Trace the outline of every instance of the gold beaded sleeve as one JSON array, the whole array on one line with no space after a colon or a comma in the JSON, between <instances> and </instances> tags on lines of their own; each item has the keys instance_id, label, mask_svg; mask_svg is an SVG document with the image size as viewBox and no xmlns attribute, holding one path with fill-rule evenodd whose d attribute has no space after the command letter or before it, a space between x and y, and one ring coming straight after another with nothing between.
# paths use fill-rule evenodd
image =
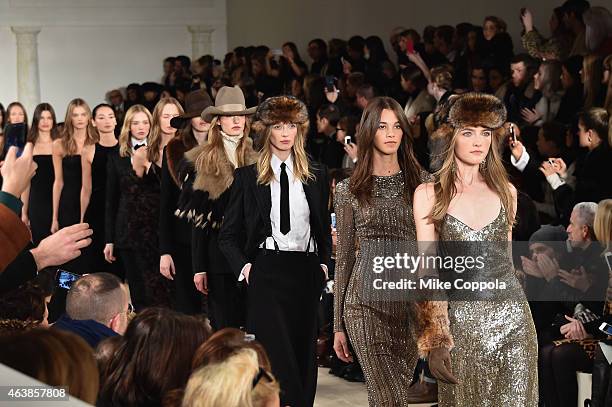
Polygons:
<instances>
[{"instance_id":1,"label":"gold beaded sleeve","mask_svg":"<svg viewBox=\"0 0 612 407\"><path fill-rule=\"evenodd\" d=\"M337 227L337 242L335 272L334 291L334 332L345 331L343 319L344 307L344 303L347 287L352 273L356 258L356 240L355 225L353 209L353 202L354 198L348 187L349 178L337 184L334 198Z\"/></svg>"}]
</instances>

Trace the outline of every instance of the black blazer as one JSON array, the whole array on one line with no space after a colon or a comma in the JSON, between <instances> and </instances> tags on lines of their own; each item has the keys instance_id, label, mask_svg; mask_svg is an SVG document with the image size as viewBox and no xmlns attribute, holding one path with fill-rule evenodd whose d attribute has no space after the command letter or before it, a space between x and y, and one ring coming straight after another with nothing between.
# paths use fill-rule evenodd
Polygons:
<instances>
[{"instance_id":1,"label":"black blazer","mask_svg":"<svg viewBox=\"0 0 612 407\"><path fill-rule=\"evenodd\" d=\"M272 236L272 228L270 219L271 203L271 193L270 186L257 184L257 170L255 164L236 169L229 202L226 210L224 220L219 236L219 247L227 260L233 273L238 277L245 264L253 261L261 244L267 237ZM304 191L310 210L310 228L317 244L320 263L329 266L331 249L331 237L330 218L328 213L329 185L326 170L320 166L310 162L310 170L315 178L307 183L303 184Z\"/></svg>"},{"instance_id":2,"label":"black blazer","mask_svg":"<svg viewBox=\"0 0 612 407\"><path fill-rule=\"evenodd\" d=\"M142 178L137 177L132 167L130 157L120 157L118 148L115 152L109 154L107 164L107 180L105 214L105 243L113 243L115 248L136 249L142 245L154 242L157 251L157 235L159 212L160 176L160 169L154 163Z\"/></svg>"}]
</instances>

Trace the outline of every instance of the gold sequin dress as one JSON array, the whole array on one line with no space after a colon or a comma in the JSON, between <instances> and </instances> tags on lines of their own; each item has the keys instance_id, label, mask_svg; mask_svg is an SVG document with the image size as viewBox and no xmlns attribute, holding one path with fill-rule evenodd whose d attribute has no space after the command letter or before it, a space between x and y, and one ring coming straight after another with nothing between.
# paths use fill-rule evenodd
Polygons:
<instances>
[{"instance_id":1,"label":"gold sequin dress","mask_svg":"<svg viewBox=\"0 0 612 407\"><path fill-rule=\"evenodd\" d=\"M497 279L506 283L507 287L501 301L449 301L450 330L456 347L451 351L452 369L460 384L450 385L439 382L439 407L538 407L538 385L537 370L538 350L535 328L527 301L513 270L507 244L508 229L503 205L496 219L480 230L474 230L451 215L447 215L440 230L440 241L463 242L467 241L485 242L487 253L494 260L486 262L487 266L477 278L488 280ZM476 256L483 253L470 253ZM496 245L489 242L501 242Z\"/></svg>"},{"instance_id":2,"label":"gold sequin dress","mask_svg":"<svg viewBox=\"0 0 612 407\"><path fill-rule=\"evenodd\" d=\"M410 333L408 303L391 297L390 291L373 292L369 289L373 276L373 261L375 257L406 251L406 244L416 242L416 232L411 203L403 194L404 188L403 176L399 173L391 176L374 176L371 203L362 206L348 188L348 179L341 182L336 186L335 207L338 240L334 292L334 332L346 331L365 375L370 406L390 407L407 405L407 390L410 385L417 360L416 343Z\"/></svg>"}]
</instances>

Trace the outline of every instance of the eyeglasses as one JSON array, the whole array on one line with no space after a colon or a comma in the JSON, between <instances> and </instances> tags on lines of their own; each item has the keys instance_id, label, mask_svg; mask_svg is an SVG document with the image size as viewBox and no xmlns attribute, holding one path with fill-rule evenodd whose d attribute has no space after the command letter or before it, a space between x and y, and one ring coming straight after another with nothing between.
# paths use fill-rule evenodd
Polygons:
<instances>
[{"instance_id":1,"label":"eyeglasses","mask_svg":"<svg viewBox=\"0 0 612 407\"><path fill-rule=\"evenodd\" d=\"M255 388L261 379L263 375L269 382L273 382L273 378L270 373L268 373L264 368L260 367L258 372L252 383L252 388Z\"/></svg>"}]
</instances>

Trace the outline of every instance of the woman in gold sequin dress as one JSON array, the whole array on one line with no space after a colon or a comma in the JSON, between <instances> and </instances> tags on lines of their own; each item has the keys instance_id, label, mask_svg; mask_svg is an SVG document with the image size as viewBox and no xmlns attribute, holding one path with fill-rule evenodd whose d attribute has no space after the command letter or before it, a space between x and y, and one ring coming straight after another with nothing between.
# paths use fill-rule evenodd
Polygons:
<instances>
[{"instance_id":1,"label":"woman in gold sequin dress","mask_svg":"<svg viewBox=\"0 0 612 407\"><path fill-rule=\"evenodd\" d=\"M416 236L412 212L411 197L416 186L424 180L425 174L414 157L406 119L399 104L391 98L376 98L369 104L362 116L358 137L359 157L352 177L341 182L336 186L335 205L338 240L335 279L334 312L334 348L338 357L344 361L352 361L353 357L348 349L347 334L363 369L367 387L370 406L407 406L407 395L417 358L416 344L410 332L408 311L405 300L393 297L389 290L371 290L372 282L378 275L372 271L375 257L403 252L409 244L414 244Z\"/></svg>"},{"instance_id":2,"label":"woman in gold sequin dress","mask_svg":"<svg viewBox=\"0 0 612 407\"><path fill-rule=\"evenodd\" d=\"M538 356L535 328L525 296L514 273L508 245L516 211L516 189L509 183L496 146L503 141L505 133L502 127L506 114L503 104L493 96L469 92L456 99L450 109L447 122L437 130L449 143L442 168L435 176L435 182L419 185L414 196L414 212L419 244L438 240L443 253L445 248L459 241L472 252L460 254L475 256L485 254L485 267L464 278L479 281L497 280L505 284L505 289L491 290L474 300L461 299L453 300L455 292L447 292L449 302L438 302L439 306L421 307L419 349L422 355L427 354L432 374L441 380L439 387L439 405L463 407L482 406L534 407L538 405L537 360ZM451 330L445 335L440 335L439 325L446 326ZM450 353L447 345L451 335L455 346ZM487 246L487 251L480 252L473 248ZM459 384L447 383L455 378Z\"/></svg>"}]
</instances>

